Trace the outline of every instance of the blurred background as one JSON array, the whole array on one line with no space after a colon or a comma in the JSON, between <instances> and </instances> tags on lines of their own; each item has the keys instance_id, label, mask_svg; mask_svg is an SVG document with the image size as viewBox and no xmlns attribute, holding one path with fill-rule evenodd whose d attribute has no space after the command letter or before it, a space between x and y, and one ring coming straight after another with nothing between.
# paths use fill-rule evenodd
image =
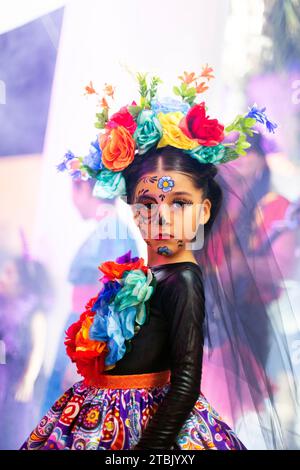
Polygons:
<instances>
[{"instance_id":1,"label":"blurred background","mask_svg":"<svg viewBox=\"0 0 300 470\"><path fill-rule=\"evenodd\" d=\"M138 71L159 75L163 81L158 96L170 95L177 76L185 70L199 72L207 62L213 69L216 77L205 96L212 116L217 116L220 122L228 123L239 113L255 103L266 107L268 116L279 125L275 135L262 135L252 149L252 168L239 168L257 191L257 206L274 238L274 253L282 270L294 311L300 320L300 247L299 243L300 155L300 0L188 0L183 3L178 0L127 1L115 0L108 2L92 0L55 1L19 1L1 2L0 37L0 344L0 417L2 428L8 430L0 436L0 449L18 449L38 421L63 391L81 378L66 356L63 343L64 331L81 313L87 300L99 291L99 264L104 260L113 259L131 249L132 255L147 256L146 247L130 218L127 205L122 201L112 201L107 205L92 197L92 185L72 181L67 175L58 173L56 167L68 149L79 155L87 155L90 142L98 135L94 126L95 102L84 93L91 80L96 90L102 90L105 83L116 85L116 106L138 97L138 88L132 75ZM114 243L99 237L99 228L116 222L133 236L125 237L117 232ZM290 331L292 358L300 373L300 340Z\"/></svg>"}]
</instances>

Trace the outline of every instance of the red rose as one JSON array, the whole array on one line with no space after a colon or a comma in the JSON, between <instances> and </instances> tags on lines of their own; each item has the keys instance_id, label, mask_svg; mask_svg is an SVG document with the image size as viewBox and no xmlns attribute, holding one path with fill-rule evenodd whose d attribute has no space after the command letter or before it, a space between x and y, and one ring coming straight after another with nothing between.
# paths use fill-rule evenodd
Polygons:
<instances>
[{"instance_id":1,"label":"red rose","mask_svg":"<svg viewBox=\"0 0 300 470\"><path fill-rule=\"evenodd\" d=\"M124 106L116 113L112 115L107 123L106 128L111 129L118 126L122 126L124 127L133 135L136 129L137 125L133 118L133 117L129 112L126 106Z\"/></svg>"},{"instance_id":2,"label":"red rose","mask_svg":"<svg viewBox=\"0 0 300 470\"><path fill-rule=\"evenodd\" d=\"M77 367L77 372L84 377L85 384L92 384L96 377L104 371L105 367L105 358L108 351L107 343L103 341L90 340L88 332L93 320L95 313L88 309L80 315L80 319L69 326L65 333L66 335L64 343L66 347L66 351L72 362L75 362ZM87 307L91 307L95 301L96 297L94 297L88 302Z\"/></svg>"},{"instance_id":3,"label":"red rose","mask_svg":"<svg viewBox=\"0 0 300 470\"><path fill-rule=\"evenodd\" d=\"M196 139L200 145L207 146L214 146L218 144L223 141L224 137L224 126L219 123L217 119L209 119L209 116L206 116L205 104L203 101L202 103L194 105L188 112L186 116L180 121L179 126L183 133L187 136L192 139Z\"/></svg>"}]
</instances>

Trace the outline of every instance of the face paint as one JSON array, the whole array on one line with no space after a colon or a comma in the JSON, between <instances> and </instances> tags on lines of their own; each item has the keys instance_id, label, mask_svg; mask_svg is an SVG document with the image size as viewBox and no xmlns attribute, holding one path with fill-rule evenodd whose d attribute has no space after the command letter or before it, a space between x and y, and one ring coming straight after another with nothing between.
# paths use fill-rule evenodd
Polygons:
<instances>
[{"instance_id":1,"label":"face paint","mask_svg":"<svg viewBox=\"0 0 300 470\"><path fill-rule=\"evenodd\" d=\"M145 183L154 183L158 180L158 176L154 175L155 176L147 176L147 175L142 177L139 179Z\"/></svg>"},{"instance_id":2,"label":"face paint","mask_svg":"<svg viewBox=\"0 0 300 470\"><path fill-rule=\"evenodd\" d=\"M171 191L175 184L174 180L169 176L162 176L158 181L157 187L160 189L162 189L163 192L167 192Z\"/></svg>"},{"instance_id":3,"label":"face paint","mask_svg":"<svg viewBox=\"0 0 300 470\"><path fill-rule=\"evenodd\" d=\"M157 254L167 256L171 256L173 253L173 251L169 248L166 246L162 246L164 247L158 247L157 252Z\"/></svg>"}]
</instances>

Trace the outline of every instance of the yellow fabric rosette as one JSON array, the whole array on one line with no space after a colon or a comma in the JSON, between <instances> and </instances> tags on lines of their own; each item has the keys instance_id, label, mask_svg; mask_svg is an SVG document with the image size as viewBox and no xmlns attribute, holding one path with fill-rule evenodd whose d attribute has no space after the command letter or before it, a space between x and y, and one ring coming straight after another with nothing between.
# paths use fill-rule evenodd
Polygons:
<instances>
[{"instance_id":1,"label":"yellow fabric rosette","mask_svg":"<svg viewBox=\"0 0 300 470\"><path fill-rule=\"evenodd\" d=\"M199 146L198 142L189 138L183 133L179 127L179 123L184 116L182 112L178 111L176 112L164 113L160 112L157 116L162 126L163 130L163 135L158 144L157 148L163 147L169 145L182 149L187 150L191 150Z\"/></svg>"}]
</instances>

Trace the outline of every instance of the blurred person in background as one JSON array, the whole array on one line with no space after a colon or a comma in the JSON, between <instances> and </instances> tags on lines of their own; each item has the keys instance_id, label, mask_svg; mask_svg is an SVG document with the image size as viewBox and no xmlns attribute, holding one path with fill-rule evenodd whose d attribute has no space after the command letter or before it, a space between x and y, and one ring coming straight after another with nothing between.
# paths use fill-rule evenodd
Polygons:
<instances>
[{"instance_id":1,"label":"blurred person in background","mask_svg":"<svg viewBox=\"0 0 300 470\"><path fill-rule=\"evenodd\" d=\"M99 282L100 272L97 267L107 259L115 259L119 253L131 250L132 256L139 256L137 244L132 235L123 239L122 234L130 233L130 229L127 223L120 215L120 211L117 207L115 198L102 200L93 196L93 189L96 181L92 179L85 181L74 179L72 183L72 199L75 206L84 220L94 219L96 223L96 228L78 250L69 268L68 281L72 286L72 310L66 322L59 341L59 345L53 369L48 383L40 415L44 415L51 405L64 390L70 387L73 383L83 379L77 373L75 364L70 362L66 353L64 342L65 332L72 323L78 320L80 315L84 310L86 300L96 295L101 287ZM115 237L111 236L113 231Z\"/></svg>"},{"instance_id":2,"label":"blurred person in background","mask_svg":"<svg viewBox=\"0 0 300 470\"><path fill-rule=\"evenodd\" d=\"M1 428L6 430L0 434L0 448L4 450L13 450L17 448L25 432L30 429L38 416L45 382L45 375L43 369L43 363L45 352L47 324L47 316L51 309L53 296L53 285L45 268L39 261L31 259L25 249L22 256L15 256L6 252L0 252L0 335L2 356L0 363L0 418Z\"/></svg>"},{"instance_id":3,"label":"blurred person in background","mask_svg":"<svg viewBox=\"0 0 300 470\"><path fill-rule=\"evenodd\" d=\"M294 273L297 233L296 229L291 230L290 220L293 216L293 206L289 200L271 189L271 173L267 163L263 137L259 132L249 139L251 147L246 156L238 159L228 164L229 170L225 177L233 190L227 193L228 198L224 202L228 216L235 229L228 240L228 246L222 244L222 253L219 253L219 271L223 280L234 286L232 293L232 303L238 305L239 311L252 334L250 348L247 354L256 365L263 370L272 359L269 355L268 335L272 327L270 307L274 305L273 313L276 317L277 305L282 293L280 280L289 278ZM255 290L251 289L244 278L245 272L245 260L242 253L246 253L250 260L249 271L256 280ZM280 365L272 364L272 370L277 370L277 377L274 376L274 388L282 387L284 404L284 388L280 381ZM220 348L215 354L216 361L222 363L223 352L231 346L220 339ZM227 416L231 415L230 397L224 397L222 413ZM284 410L286 419L291 421L297 418L289 415L289 410ZM291 442L291 448L300 444ZM216 381L220 380L221 387L222 378L216 376ZM222 227L223 232L227 233L226 227ZM246 396L244 401L245 407L247 401ZM254 431L253 440L257 436Z\"/></svg>"}]
</instances>

